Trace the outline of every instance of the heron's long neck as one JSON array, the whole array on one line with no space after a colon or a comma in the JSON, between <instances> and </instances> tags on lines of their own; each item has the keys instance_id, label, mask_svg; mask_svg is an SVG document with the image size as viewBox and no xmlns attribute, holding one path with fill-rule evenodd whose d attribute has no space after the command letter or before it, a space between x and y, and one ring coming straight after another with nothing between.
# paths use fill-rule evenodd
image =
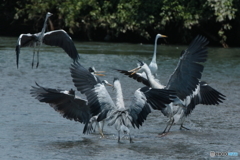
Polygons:
<instances>
[{"instance_id":1,"label":"heron's long neck","mask_svg":"<svg viewBox=\"0 0 240 160\"><path fill-rule=\"evenodd\" d=\"M114 87L116 91L116 106L119 108L125 108L123 98L122 90L121 85L119 81L115 82L114 83Z\"/></svg>"},{"instance_id":2,"label":"heron's long neck","mask_svg":"<svg viewBox=\"0 0 240 160\"><path fill-rule=\"evenodd\" d=\"M156 37L155 40L154 51L152 59L153 60L151 61L156 63L156 57L157 47L157 43L158 37Z\"/></svg>"},{"instance_id":3,"label":"heron's long neck","mask_svg":"<svg viewBox=\"0 0 240 160\"><path fill-rule=\"evenodd\" d=\"M41 32L42 36L45 32L47 24L48 16L46 16L43 27Z\"/></svg>"},{"instance_id":4,"label":"heron's long neck","mask_svg":"<svg viewBox=\"0 0 240 160\"><path fill-rule=\"evenodd\" d=\"M164 86L157 82L154 77L152 73L151 72L150 68L148 66L147 68L147 64L143 69L144 73L145 72L149 82L152 88L156 88L159 89L164 88Z\"/></svg>"}]
</instances>

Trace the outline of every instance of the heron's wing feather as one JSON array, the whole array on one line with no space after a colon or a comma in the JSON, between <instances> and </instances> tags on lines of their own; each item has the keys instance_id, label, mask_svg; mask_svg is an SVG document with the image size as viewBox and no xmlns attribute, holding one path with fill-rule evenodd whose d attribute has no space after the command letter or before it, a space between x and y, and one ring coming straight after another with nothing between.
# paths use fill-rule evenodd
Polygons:
<instances>
[{"instance_id":1,"label":"heron's wing feather","mask_svg":"<svg viewBox=\"0 0 240 160\"><path fill-rule=\"evenodd\" d=\"M216 90L207 84L207 83L203 81L198 85L200 85L200 89L198 94L197 95L193 95L193 99L192 97L190 104L187 106L186 115L189 115L195 107L197 104L212 105L217 105L221 103L223 103L223 99L224 101L226 96Z\"/></svg>"},{"instance_id":2,"label":"heron's wing feather","mask_svg":"<svg viewBox=\"0 0 240 160\"><path fill-rule=\"evenodd\" d=\"M203 69L203 65L199 64L201 62L205 62L207 57L207 50L206 46L208 43L207 39L201 36L197 36L191 43L188 48L184 51L183 51L178 63L178 64L174 72L170 77L170 78L166 87L168 89L174 90L176 91L179 98L183 100L186 96L191 95L194 90L195 90L200 78L201 78Z\"/></svg>"},{"instance_id":3,"label":"heron's wing feather","mask_svg":"<svg viewBox=\"0 0 240 160\"><path fill-rule=\"evenodd\" d=\"M48 32L47 32L44 34L43 41L44 44L48 45L61 47L71 58L75 61L79 59L79 55L75 46L74 42L73 42L71 37L63 30L56 30Z\"/></svg>"},{"instance_id":4,"label":"heron's wing feather","mask_svg":"<svg viewBox=\"0 0 240 160\"><path fill-rule=\"evenodd\" d=\"M135 73L133 75L133 72L131 72L124 70L116 69L117 71L130 77L131 78L132 78L138 81L139 82L140 82L149 87L150 87L150 84L147 78L143 76L141 75L143 74Z\"/></svg>"},{"instance_id":5,"label":"heron's wing feather","mask_svg":"<svg viewBox=\"0 0 240 160\"><path fill-rule=\"evenodd\" d=\"M27 33L29 34L21 34L18 39L17 44L17 46L22 47L32 47L33 46L36 39L36 35L38 34L33 34Z\"/></svg>"},{"instance_id":6,"label":"heron's wing feather","mask_svg":"<svg viewBox=\"0 0 240 160\"><path fill-rule=\"evenodd\" d=\"M81 92L83 94L87 94L85 93L91 89L94 89L94 86L101 82L100 81L96 76L92 74L85 68L79 63L76 63L72 64L70 69L71 75L73 79L74 85L76 86L77 90Z\"/></svg>"},{"instance_id":7,"label":"heron's wing feather","mask_svg":"<svg viewBox=\"0 0 240 160\"><path fill-rule=\"evenodd\" d=\"M78 97L74 97L76 96L72 94L67 94L68 91L58 90L57 89L45 88L37 84L37 87L33 86L31 90L31 95L37 99L41 102L43 102L47 103L63 116L63 117L68 119L77 121L86 124L89 120L91 115L90 114L90 109L87 104L87 101Z\"/></svg>"},{"instance_id":8,"label":"heron's wing feather","mask_svg":"<svg viewBox=\"0 0 240 160\"><path fill-rule=\"evenodd\" d=\"M150 105L147 103L147 99L145 95L139 89L135 91L134 96L134 97L130 106L129 107L129 114L132 118L132 125L134 128L136 125L138 129L146 119L149 113L151 113Z\"/></svg>"},{"instance_id":9,"label":"heron's wing feather","mask_svg":"<svg viewBox=\"0 0 240 160\"><path fill-rule=\"evenodd\" d=\"M30 47L34 46L34 45L36 38L36 34L32 34L28 33L29 34L21 34L18 39L17 44L15 49L16 53L16 62L18 68L19 60L20 48L23 47Z\"/></svg>"},{"instance_id":10,"label":"heron's wing feather","mask_svg":"<svg viewBox=\"0 0 240 160\"><path fill-rule=\"evenodd\" d=\"M129 108L130 112L131 117L132 115L133 126L137 125L135 126L139 127L146 119L147 115L151 112L150 107L156 110L161 110L167 106L164 104L168 104L174 101L172 100L177 97L175 91L162 89L152 89L148 87L143 87L143 88L136 90L134 94L134 98Z\"/></svg>"},{"instance_id":11,"label":"heron's wing feather","mask_svg":"<svg viewBox=\"0 0 240 160\"><path fill-rule=\"evenodd\" d=\"M109 110L116 107L109 94L104 85L100 82L99 81L96 76L95 76L86 70L81 64L77 63L73 64L70 69L71 71L71 75L73 79L74 84L78 90L82 93L86 95L91 112L93 116L97 115L100 113L98 121L102 121L100 120L106 118L106 114L107 114Z\"/></svg>"},{"instance_id":12,"label":"heron's wing feather","mask_svg":"<svg viewBox=\"0 0 240 160\"><path fill-rule=\"evenodd\" d=\"M165 108L166 106L166 104L173 102L176 97L176 92L172 90L160 89L154 89L152 88L150 89L146 87L144 87L140 89L145 95L151 107L152 108L156 110L161 110Z\"/></svg>"}]
</instances>

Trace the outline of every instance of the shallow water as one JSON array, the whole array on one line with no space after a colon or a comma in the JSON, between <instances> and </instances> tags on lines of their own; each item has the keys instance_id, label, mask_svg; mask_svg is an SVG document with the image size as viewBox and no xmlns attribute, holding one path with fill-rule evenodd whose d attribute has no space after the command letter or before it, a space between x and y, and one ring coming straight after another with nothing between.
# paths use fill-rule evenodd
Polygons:
<instances>
[{"instance_id":1,"label":"shallow water","mask_svg":"<svg viewBox=\"0 0 240 160\"><path fill-rule=\"evenodd\" d=\"M107 138L100 138L99 134L95 133L88 135L82 135L83 125L79 123L65 119L51 108L48 104L42 103L31 97L30 92L31 86L34 86L36 82L45 87L66 89L75 88L71 79L69 68L72 61L60 48L45 46L41 48L39 69L31 69L32 53L32 48L21 48L19 69L16 68L15 46L17 38L0 37L0 67L1 75L0 79L1 95L0 120L0 155L1 159L33 159L37 160L48 159L104 159L126 159L130 160L141 159L148 159L152 160L159 159L211 159L210 155L210 151L221 152L236 152L240 154L240 121L239 117L240 111L240 98L239 94L240 86L240 48L234 48L225 49L221 48L209 48L209 55L208 60L204 65L205 67L202 80L206 81L213 87L228 97L222 105L214 106L198 105L185 122L185 126L191 129L188 131L180 130L178 125L173 126L169 134L161 138L157 136L164 129L168 119L159 112L155 111L149 115L143 125L140 129L131 129L135 143L130 144L128 138L123 138L123 144L117 144L117 133L115 129L106 125L104 129ZM142 85L127 77L116 72L111 68L116 68L129 70L135 67L138 59L150 63L153 51L153 45L135 44L102 43L94 42L75 42L76 46L81 57L81 63L87 68L91 66L95 66L99 70L107 71L105 78L110 82L117 76L121 80L126 104L130 103L133 92ZM174 71L181 50L188 46L170 46L158 45L158 53L157 57L159 68L158 74L162 83L166 84L170 74ZM240 155L238 157L226 157L224 158L238 159ZM111 88L108 92L112 93Z\"/></svg>"}]
</instances>

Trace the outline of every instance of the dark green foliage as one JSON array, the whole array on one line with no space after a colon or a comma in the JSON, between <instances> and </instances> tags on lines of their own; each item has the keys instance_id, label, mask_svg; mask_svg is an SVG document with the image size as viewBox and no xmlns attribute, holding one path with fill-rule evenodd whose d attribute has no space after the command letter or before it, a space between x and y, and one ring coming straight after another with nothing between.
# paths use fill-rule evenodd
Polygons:
<instances>
[{"instance_id":1,"label":"dark green foliage","mask_svg":"<svg viewBox=\"0 0 240 160\"><path fill-rule=\"evenodd\" d=\"M239 11L240 7L240 0L152 0L50 0L21 0L16 1L5 1L0 6L1 11L3 11L3 15L10 15L6 18L11 18L12 22L10 23L31 24L33 30L38 31L45 17L46 12L51 11L54 15L50 19L52 29L57 29L61 28L65 29L72 34L83 34L89 40L93 39L102 34L96 33L102 30L104 35L108 35L112 38L119 38L119 35L129 34L144 38L147 40L154 38L156 33L162 33L176 37L175 42L181 42L186 43L195 36L200 33L205 35L226 47L227 47L227 34L231 35L231 31L238 30L240 17ZM5 16L1 16L0 18L4 20ZM10 10L12 12L8 14Z\"/></svg>"}]
</instances>

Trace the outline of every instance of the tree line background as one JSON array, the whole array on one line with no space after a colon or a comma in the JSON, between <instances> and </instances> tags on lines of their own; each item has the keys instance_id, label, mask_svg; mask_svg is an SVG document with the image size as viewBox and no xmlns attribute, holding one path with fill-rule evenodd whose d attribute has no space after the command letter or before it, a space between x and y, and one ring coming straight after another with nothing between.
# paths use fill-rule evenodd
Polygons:
<instances>
[{"instance_id":1,"label":"tree line background","mask_svg":"<svg viewBox=\"0 0 240 160\"><path fill-rule=\"evenodd\" d=\"M225 47L232 46L240 46L240 0L4 0L0 5L1 14L0 12L0 34L6 36L18 36L22 33L35 33L41 31L46 13L49 12L53 13L48 22L48 30L60 29L64 29L75 39L87 41L102 41L144 43L152 43L157 32L168 36L168 41L172 44L188 44L196 35L200 34L205 36L210 40L211 44Z\"/></svg>"}]
</instances>

